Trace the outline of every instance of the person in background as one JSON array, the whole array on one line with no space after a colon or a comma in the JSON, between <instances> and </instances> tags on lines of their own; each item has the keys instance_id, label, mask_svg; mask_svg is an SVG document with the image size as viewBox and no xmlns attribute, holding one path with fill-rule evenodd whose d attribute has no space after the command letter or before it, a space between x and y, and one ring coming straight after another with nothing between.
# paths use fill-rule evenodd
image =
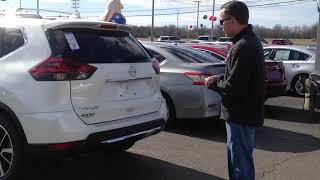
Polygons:
<instances>
[{"instance_id":1,"label":"person in background","mask_svg":"<svg viewBox=\"0 0 320 180\"><path fill-rule=\"evenodd\" d=\"M126 18L122 15L121 10L123 9L123 5L121 4L120 0L110 0L107 4L105 11L102 17L102 20L109 22L112 22L120 24L126 24Z\"/></svg>"},{"instance_id":2,"label":"person in background","mask_svg":"<svg viewBox=\"0 0 320 180\"><path fill-rule=\"evenodd\" d=\"M226 70L224 76L212 76L205 79L206 86L220 93L222 97L221 112L221 119L226 120L227 142L228 169L230 180L255 180L255 172L253 155L255 131L256 128L263 126L264 120L264 60L263 49L261 43L255 34L252 29L252 25L248 24L249 16L249 11L247 5L243 2L234 0L226 3L221 7L220 16L220 23L226 35L232 38L233 45L227 57Z\"/></svg>"}]
</instances>

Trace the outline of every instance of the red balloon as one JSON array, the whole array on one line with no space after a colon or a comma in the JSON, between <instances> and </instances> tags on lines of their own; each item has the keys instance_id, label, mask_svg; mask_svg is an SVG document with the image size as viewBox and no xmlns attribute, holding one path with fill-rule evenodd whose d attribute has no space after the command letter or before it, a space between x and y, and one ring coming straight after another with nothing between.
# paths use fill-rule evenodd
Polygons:
<instances>
[{"instance_id":1,"label":"red balloon","mask_svg":"<svg viewBox=\"0 0 320 180\"><path fill-rule=\"evenodd\" d=\"M216 21L217 19L218 18L214 16L210 16L209 20L212 21Z\"/></svg>"}]
</instances>

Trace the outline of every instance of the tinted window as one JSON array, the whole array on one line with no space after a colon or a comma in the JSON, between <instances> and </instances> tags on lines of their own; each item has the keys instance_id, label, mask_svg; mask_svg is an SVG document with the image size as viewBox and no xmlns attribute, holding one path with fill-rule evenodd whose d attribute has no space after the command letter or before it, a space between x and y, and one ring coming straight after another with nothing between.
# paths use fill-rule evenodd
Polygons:
<instances>
[{"instance_id":1,"label":"tinted window","mask_svg":"<svg viewBox=\"0 0 320 180\"><path fill-rule=\"evenodd\" d=\"M152 54L151 55L157 59L160 63L166 59L165 57L154 51L150 49L148 49L148 52Z\"/></svg>"},{"instance_id":2,"label":"tinted window","mask_svg":"<svg viewBox=\"0 0 320 180\"><path fill-rule=\"evenodd\" d=\"M176 56L181 60L186 63L221 63L221 61L213 57L207 55L202 52L198 52L197 50L190 49L178 48L173 46L171 47L162 47L165 49Z\"/></svg>"},{"instance_id":3,"label":"tinted window","mask_svg":"<svg viewBox=\"0 0 320 180\"><path fill-rule=\"evenodd\" d=\"M209 40L209 38L207 37L199 37L198 40Z\"/></svg>"},{"instance_id":4,"label":"tinted window","mask_svg":"<svg viewBox=\"0 0 320 180\"><path fill-rule=\"evenodd\" d=\"M24 40L22 32L20 29L9 28L5 28L3 33L2 56L3 56L12 52L16 50L24 44Z\"/></svg>"},{"instance_id":5,"label":"tinted window","mask_svg":"<svg viewBox=\"0 0 320 180\"><path fill-rule=\"evenodd\" d=\"M173 37L169 37L170 40L180 40L180 39L174 36Z\"/></svg>"},{"instance_id":6,"label":"tinted window","mask_svg":"<svg viewBox=\"0 0 320 180\"><path fill-rule=\"evenodd\" d=\"M161 40L168 40L168 37L161 37Z\"/></svg>"},{"instance_id":7,"label":"tinted window","mask_svg":"<svg viewBox=\"0 0 320 180\"><path fill-rule=\"evenodd\" d=\"M64 29L62 30L52 30L47 32L48 38L51 48L53 52L52 56L57 57L65 57L75 59L82 62L91 63L130 63L147 62L151 60L141 45L133 38L127 32L117 31L96 30L90 29Z\"/></svg>"},{"instance_id":8,"label":"tinted window","mask_svg":"<svg viewBox=\"0 0 320 180\"><path fill-rule=\"evenodd\" d=\"M212 56L220 60L221 61L225 61L225 58L220 56L220 55L217 54L213 52L207 50L201 49L199 49L199 50Z\"/></svg>"}]
</instances>

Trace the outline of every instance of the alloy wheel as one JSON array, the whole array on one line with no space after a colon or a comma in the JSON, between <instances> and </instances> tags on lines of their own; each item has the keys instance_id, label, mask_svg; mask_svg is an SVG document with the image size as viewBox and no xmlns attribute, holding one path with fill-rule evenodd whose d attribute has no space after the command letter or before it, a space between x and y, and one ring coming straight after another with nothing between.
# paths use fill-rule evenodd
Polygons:
<instances>
[{"instance_id":1,"label":"alloy wheel","mask_svg":"<svg viewBox=\"0 0 320 180\"><path fill-rule=\"evenodd\" d=\"M13 164L13 157L14 155L13 150L12 141L9 134L4 127L0 125L0 178L5 176L9 173L11 168Z\"/></svg>"},{"instance_id":2,"label":"alloy wheel","mask_svg":"<svg viewBox=\"0 0 320 180\"><path fill-rule=\"evenodd\" d=\"M304 78L300 78L296 81L295 86L295 90L298 95L303 96L304 96L304 85L302 79Z\"/></svg>"}]
</instances>

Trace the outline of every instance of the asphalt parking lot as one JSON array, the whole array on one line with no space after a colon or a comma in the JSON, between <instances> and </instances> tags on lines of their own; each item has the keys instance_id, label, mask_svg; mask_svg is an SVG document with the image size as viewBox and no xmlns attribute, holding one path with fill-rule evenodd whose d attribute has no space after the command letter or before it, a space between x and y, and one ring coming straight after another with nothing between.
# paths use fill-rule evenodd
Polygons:
<instances>
[{"instance_id":1,"label":"asphalt parking lot","mask_svg":"<svg viewBox=\"0 0 320 180\"><path fill-rule=\"evenodd\" d=\"M114 179L121 180L133 179L144 180L212 180L227 179L226 146L225 142L226 140L224 125L221 121L210 121L198 120L186 121L182 120L179 126L172 130L163 132L157 135L138 142L127 152L116 155L108 156L101 152L80 155L53 162L52 161L33 164L27 172L26 179L54 179L65 180L69 179L82 180ZM256 162L256 179L275 179L284 180L288 179L311 180L318 180L320 176L319 165L320 167L320 121L316 122L311 122L307 120L305 114L302 109L304 99L291 97L280 97L267 100L265 107L265 126L257 130L256 135L255 164Z\"/></svg>"}]
</instances>

